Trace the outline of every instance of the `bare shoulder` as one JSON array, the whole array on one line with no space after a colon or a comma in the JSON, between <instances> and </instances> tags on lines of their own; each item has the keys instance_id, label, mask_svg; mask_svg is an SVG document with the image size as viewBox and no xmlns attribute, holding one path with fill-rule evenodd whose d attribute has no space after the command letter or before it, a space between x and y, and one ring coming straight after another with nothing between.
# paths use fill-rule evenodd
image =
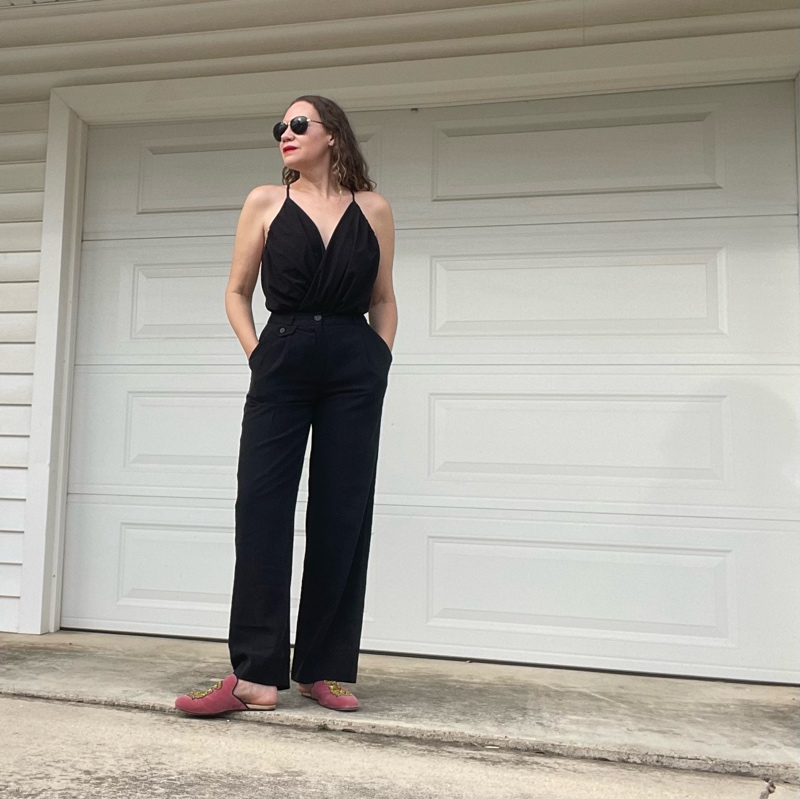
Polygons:
<instances>
[{"instance_id":1,"label":"bare shoulder","mask_svg":"<svg viewBox=\"0 0 800 799\"><path fill-rule=\"evenodd\" d=\"M284 187L274 184L266 184L257 186L250 191L245 200L245 206L256 208L262 210L267 210L279 200L285 190Z\"/></svg>"},{"instance_id":2,"label":"bare shoulder","mask_svg":"<svg viewBox=\"0 0 800 799\"><path fill-rule=\"evenodd\" d=\"M243 225L257 225L260 229L262 239L266 237L269 227L280 209L285 193L284 185L266 184L251 189L244 202L241 217Z\"/></svg>"},{"instance_id":3,"label":"bare shoulder","mask_svg":"<svg viewBox=\"0 0 800 799\"><path fill-rule=\"evenodd\" d=\"M388 200L378 192L369 190L356 192L355 195L357 201L370 222L376 230L379 226L393 227L393 218L391 206Z\"/></svg>"},{"instance_id":4,"label":"bare shoulder","mask_svg":"<svg viewBox=\"0 0 800 799\"><path fill-rule=\"evenodd\" d=\"M377 192L372 190L355 191L356 198L365 210L372 210L378 213L382 213L391 212L391 207L388 201L384 196Z\"/></svg>"}]
</instances>

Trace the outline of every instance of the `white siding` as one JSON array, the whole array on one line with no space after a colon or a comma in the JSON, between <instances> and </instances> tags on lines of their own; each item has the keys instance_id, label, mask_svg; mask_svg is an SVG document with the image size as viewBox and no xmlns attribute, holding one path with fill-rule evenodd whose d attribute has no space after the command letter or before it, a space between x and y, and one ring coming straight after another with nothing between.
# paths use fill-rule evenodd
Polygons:
<instances>
[{"instance_id":1,"label":"white siding","mask_svg":"<svg viewBox=\"0 0 800 799\"><path fill-rule=\"evenodd\" d=\"M38 102L0 105L0 630L17 631L23 549L23 527L31 400L37 301L48 103Z\"/></svg>"}]
</instances>

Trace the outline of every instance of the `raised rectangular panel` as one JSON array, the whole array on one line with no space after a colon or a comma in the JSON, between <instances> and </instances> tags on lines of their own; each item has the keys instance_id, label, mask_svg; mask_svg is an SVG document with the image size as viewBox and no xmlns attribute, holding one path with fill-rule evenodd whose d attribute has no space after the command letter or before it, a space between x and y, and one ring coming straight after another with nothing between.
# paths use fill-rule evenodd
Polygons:
<instances>
[{"instance_id":1,"label":"raised rectangular panel","mask_svg":"<svg viewBox=\"0 0 800 799\"><path fill-rule=\"evenodd\" d=\"M99 241L84 243L79 294L80 309L76 347L76 363L207 363L213 360L238 364L246 370L246 357L226 316L224 299L233 242L232 237L210 237L201 239L182 238L127 242L123 247L117 242ZM253 317L259 329L267 317L263 294L258 284L253 297Z\"/></svg>"},{"instance_id":2,"label":"raised rectangular panel","mask_svg":"<svg viewBox=\"0 0 800 799\"><path fill-rule=\"evenodd\" d=\"M797 173L794 140L794 89L791 80L782 82L702 87L420 109L386 124L382 134L387 157L381 190L391 201L399 230L450 227L472 228L498 225L782 215L797 213Z\"/></svg>"},{"instance_id":3,"label":"raised rectangular panel","mask_svg":"<svg viewBox=\"0 0 800 799\"><path fill-rule=\"evenodd\" d=\"M119 529L120 543L118 567L117 603L130 606L148 604L162 608L207 610L205 609L228 609L233 576L234 558L232 531L229 527L213 527L206 525L147 525L123 522ZM202 553L202 557L190 557L189 553Z\"/></svg>"},{"instance_id":4,"label":"raised rectangular panel","mask_svg":"<svg viewBox=\"0 0 800 799\"><path fill-rule=\"evenodd\" d=\"M253 165L269 161L275 146L265 147L268 140L263 131L258 134L224 134L213 136L172 137L145 139L140 142L137 213L143 214L169 211L176 212L230 210L240 208L244 198L252 187Z\"/></svg>"},{"instance_id":5,"label":"raised rectangular panel","mask_svg":"<svg viewBox=\"0 0 800 799\"><path fill-rule=\"evenodd\" d=\"M800 552L796 522L697 516L681 518L644 511L632 516L608 511L572 513L553 507L527 512L520 508L462 507L442 504L434 508L386 506L376 517L381 533L377 541L375 578L385 589L378 611L381 623L366 631L361 646L375 650L659 673L795 681L800 677L800 637L785 634L800 626L800 586L794 576ZM407 591L409 575L425 575L417 591ZM403 604L391 599L402 594Z\"/></svg>"},{"instance_id":6,"label":"raised rectangular panel","mask_svg":"<svg viewBox=\"0 0 800 799\"><path fill-rule=\"evenodd\" d=\"M188 369L137 372L133 366L130 371L93 372L76 370L75 380L69 479L70 491L116 491L137 486L156 492L173 491L189 487L227 496L234 487L241 422L247 385L245 375L210 373L193 373Z\"/></svg>"},{"instance_id":7,"label":"raised rectangular panel","mask_svg":"<svg viewBox=\"0 0 800 799\"><path fill-rule=\"evenodd\" d=\"M407 353L425 364L628 363L754 363L800 363L800 271L795 217L746 219L676 220L638 222L439 229L398 234L396 289L416 318L398 331L395 352L404 361Z\"/></svg>"},{"instance_id":8,"label":"raised rectangular panel","mask_svg":"<svg viewBox=\"0 0 800 799\"><path fill-rule=\"evenodd\" d=\"M229 608L224 595L229 596L234 552L232 507L200 506L195 502L178 501L170 504L152 498L81 502L70 496L67 503L65 534L65 577L62 601L62 626L160 632L191 635L216 634L228 624Z\"/></svg>"},{"instance_id":9,"label":"raised rectangular panel","mask_svg":"<svg viewBox=\"0 0 800 799\"><path fill-rule=\"evenodd\" d=\"M260 183L267 183L266 175L280 175L281 161L279 150L262 121L240 119L116 126L94 126L89 129L83 240L126 238L141 236L233 234L239 209L250 190Z\"/></svg>"},{"instance_id":10,"label":"raised rectangular panel","mask_svg":"<svg viewBox=\"0 0 800 799\"><path fill-rule=\"evenodd\" d=\"M562 253L543 257L534 252L482 257L437 256L433 257L433 335L495 336L502 335L664 335L675 334L726 335L726 308L720 304L726 295L724 250L711 251L674 252Z\"/></svg>"},{"instance_id":11,"label":"raised rectangular panel","mask_svg":"<svg viewBox=\"0 0 800 799\"><path fill-rule=\"evenodd\" d=\"M86 494L146 494L150 496L188 496L232 500L235 495L236 467L248 378L244 370L183 367L134 367L81 367L75 370L68 492ZM310 435L303 469L307 470Z\"/></svg>"},{"instance_id":12,"label":"raised rectangular panel","mask_svg":"<svg viewBox=\"0 0 800 799\"><path fill-rule=\"evenodd\" d=\"M220 298L224 293L230 270L230 265L214 264L173 264L166 265L152 265L136 264L133 268L133 310L131 324L131 339L142 338L230 338L231 331L230 322L215 321L219 315Z\"/></svg>"},{"instance_id":13,"label":"raised rectangular panel","mask_svg":"<svg viewBox=\"0 0 800 799\"><path fill-rule=\"evenodd\" d=\"M730 629L728 607L732 579L731 552L665 547L603 545L596 543L568 544L559 541L430 537L428 541L428 624L462 629L591 636L614 636L665 642L671 637L703 639L703 644L729 644Z\"/></svg>"},{"instance_id":14,"label":"raised rectangular panel","mask_svg":"<svg viewBox=\"0 0 800 799\"><path fill-rule=\"evenodd\" d=\"M798 374L792 370L774 374L756 368L570 367L551 366L497 369L465 365L440 369L427 366L409 367L392 374L385 402L377 489L379 500L390 504L506 509L567 509L586 512L627 512L755 518L800 519L800 493L796 477L800 451L796 405Z\"/></svg>"},{"instance_id":15,"label":"raised rectangular panel","mask_svg":"<svg viewBox=\"0 0 800 799\"><path fill-rule=\"evenodd\" d=\"M228 494L235 486L236 462L244 401L247 385L245 375L193 374L187 370L137 372L132 371L92 372L76 371L70 451L69 491L117 491L138 486L159 493L191 487Z\"/></svg>"},{"instance_id":16,"label":"raised rectangular panel","mask_svg":"<svg viewBox=\"0 0 800 799\"><path fill-rule=\"evenodd\" d=\"M726 472L730 475L730 442L729 416L724 407L726 396L660 395L525 394L499 393L489 394L430 394L431 444L429 480L523 482L530 484L541 482L587 482L643 486L651 484L678 489L687 485L730 490Z\"/></svg>"},{"instance_id":17,"label":"raised rectangular panel","mask_svg":"<svg viewBox=\"0 0 800 799\"><path fill-rule=\"evenodd\" d=\"M277 144L271 136L271 128L280 109L267 117L242 119L220 119L138 125L92 126L89 133L83 240L151 237L234 235L239 212L249 192L261 184L280 184L283 164ZM360 145L368 160L372 178L379 178L381 154L379 126L364 127L359 114L350 114Z\"/></svg>"},{"instance_id":18,"label":"raised rectangular panel","mask_svg":"<svg viewBox=\"0 0 800 799\"><path fill-rule=\"evenodd\" d=\"M135 391L127 393L126 426L123 463L123 469L168 470L175 469L193 471L228 473L236 468L236 454L234 445L238 440L236 426L242 424L236 413L241 410L242 398L238 393L202 390L197 392L152 392Z\"/></svg>"},{"instance_id":19,"label":"raised rectangular panel","mask_svg":"<svg viewBox=\"0 0 800 799\"><path fill-rule=\"evenodd\" d=\"M260 164L276 166L276 161L282 165L274 139L262 128L257 133L239 134L232 133L206 136L173 137L146 139L140 142L137 213L150 214L164 212L183 212L239 210L249 191L253 188L254 167ZM369 144L371 137L369 133L359 137L359 147L373 155L378 155ZM230 122L234 127L244 123L240 120Z\"/></svg>"},{"instance_id":20,"label":"raised rectangular panel","mask_svg":"<svg viewBox=\"0 0 800 799\"><path fill-rule=\"evenodd\" d=\"M433 200L618 192L665 191L699 188L724 188L723 164L717 142L717 119L712 105L704 109L684 110L680 108L589 113L542 119L537 115L474 121L466 124L442 123L435 125Z\"/></svg>"},{"instance_id":21,"label":"raised rectangular panel","mask_svg":"<svg viewBox=\"0 0 800 799\"><path fill-rule=\"evenodd\" d=\"M229 503L121 498L110 498L101 502L72 496L67 503L65 579L62 607L64 625L89 629L110 629L227 638L235 556L233 504ZM303 530L304 508L298 508L295 517L290 604L291 638L293 642L300 597L305 541ZM376 584L368 585L365 606L365 622L375 621Z\"/></svg>"}]
</instances>

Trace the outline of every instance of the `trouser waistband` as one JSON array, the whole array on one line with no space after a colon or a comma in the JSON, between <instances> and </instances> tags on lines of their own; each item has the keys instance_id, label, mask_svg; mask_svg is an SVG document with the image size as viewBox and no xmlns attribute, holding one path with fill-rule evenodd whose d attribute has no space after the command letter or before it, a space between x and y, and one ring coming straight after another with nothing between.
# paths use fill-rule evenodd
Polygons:
<instances>
[{"instance_id":1,"label":"trouser waistband","mask_svg":"<svg viewBox=\"0 0 800 799\"><path fill-rule=\"evenodd\" d=\"M339 324L358 324L366 322L366 317L362 314L358 313L352 314L339 314L319 312L271 312L267 320L267 324L284 324L307 323L316 325Z\"/></svg>"}]
</instances>

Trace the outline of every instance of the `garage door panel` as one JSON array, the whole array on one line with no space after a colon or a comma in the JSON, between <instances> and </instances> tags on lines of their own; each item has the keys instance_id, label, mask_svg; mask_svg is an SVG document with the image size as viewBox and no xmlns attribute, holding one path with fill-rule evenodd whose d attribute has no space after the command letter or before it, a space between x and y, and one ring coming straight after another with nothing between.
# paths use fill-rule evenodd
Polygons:
<instances>
[{"instance_id":1,"label":"garage door panel","mask_svg":"<svg viewBox=\"0 0 800 799\"><path fill-rule=\"evenodd\" d=\"M90 128L87 179L94 189L87 195L84 216L84 240L180 235L209 236L230 234L235 230L242 203L252 188L262 184L279 182L283 164L277 143L272 139L271 130L283 111L278 110L264 118L134 126ZM367 124L358 128L359 143L370 165L372 178L379 179L381 156L379 130Z\"/></svg>"},{"instance_id":2,"label":"garage door panel","mask_svg":"<svg viewBox=\"0 0 800 799\"><path fill-rule=\"evenodd\" d=\"M241 424L249 378L249 369L196 368L184 365L167 369L152 366L80 367L75 369L68 491L72 494L119 495L225 499L232 502L236 492L236 475ZM309 435L301 476L300 497L306 496L311 442Z\"/></svg>"},{"instance_id":3,"label":"garage door panel","mask_svg":"<svg viewBox=\"0 0 800 799\"><path fill-rule=\"evenodd\" d=\"M386 162L381 190L391 198L400 228L472 227L478 225L790 214L797 212L793 82L774 83L627 93L608 96L561 98L470 107L422 108L413 113L413 126L406 127L401 119L383 133L384 150L401 156ZM420 160L420 153L430 153L430 165Z\"/></svg>"},{"instance_id":4,"label":"garage door panel","mask_svg":"<svg viewBox=\"0 0 800 799\"><path fill-rule=\"evenodd\" d=\"M609 108L579 116L532 113L503 120L435 123L433 201L479 198L523 197L634 191L663 191L707 188L722 189L724 163L718 142L716 104L692 108L677 106L609 112Z\"/></svg>"},{"instance_id":5,"label":"garage door panel","mask_svg":"<svg viewBox=\"0 0 800 799\"><path fill-rule=\"evenodd\" d=\"M65 584L62 602L62 625L93 629L108 629L227 638L234 563L234 522L232 505L164 500L146 503L132 499L96 500L72 496L69 506L66 536L65 567L74 578ZM290 607L292 631L296 623L305 546L302 509L297 509ZM364 623L374 623L375 610L375 585L368 590ZM92 584L96 592L91 597L80 587ZM79 557L79 552L93 552L91 558Z\"/></svg>"},{"instance_id":6,"label":"garage door panel","mask_svg":"<svg viewBox=\"0 0 800 799\"><path fill-rule=\"evenodd\" d=\"M62 601L62 625L99 629L147 630L164 631L160 624L168 620L173 632L187 634L218 634L227 624L230 597L225 595L233 579L233 549L231 539L231 511L196 507L185 502L181 508L148 507L117 500L106 504L82 501L74 496L69 504L64 567L74 576L65 586ZM77 587L82 584L96 587L92 601ZM78 552L93 552L93 558L77 558Z\"/></svg>"},{"instance_id":7,"label":"garage door panel","mask_svg":"<svg viewBox=\"0 0 800 799\"><path fill-rule=\"evenodd\" d=\"M209 356L219 356L216 360L246 366L246 357L230 327L223 300L230 270L233 238L229 236L126 242L123 247L117 242L91 242L84 245L79 294L82 311L78 324L75 363L157 363L166 361L185 363L207 363ZM268 315L259 285L253 294L253 319L263 323Z\"/></svg>"},{"instance_id":8,"label":"garage door panel","mask_svg":"<svg viewBox=\"0 0 800 799\"><path fill-rule=\"evenodd\" d=\"M473 374L451 366L446 372L409 367L393 370L385 413L392 422L384 428L377 490L380 496L398 502L465 500L535 507L537 502L558 500L581 508L658 505L663 512L684 515L696 512L749 515L755 508L800 518L793 464L800 462L798 422L793 406L798 376L661 374L656 382L653 375L624 372L572 374L543 369L534 374ZM207 368L201 373L138 367L116 371L84 368L77 371L69 485L70 492L182 494L234 498L239 434L248 375ZM310 440L303 468L300 496L305 497Z\"/></svg>"},{"instance_id":9,"label":"garage door panel","mask_svg":"<svg viewBox=\"0 0 800 799\"><path fill-rule=\"evenodd\" d=\"M244 372L212 373L208 367L199 371L185 366L168 371L145 367L119 367L115 370L86 367L76 370L70 458L69 490L84 493L124 491L132 487L163 493L191 487L229 496L234 491L239 437L248 379Z\"/></svg>"},{"instance_id":10,"label":"garage door panel","mask_svg":"<svg viewBox=\"0 0 800 799\"><path fill-rule=\"evenodd\" d=\"M380 191L391 199L398 229L541 222L788 214L797 212L792 81L774 83L695 88L441 108L425 108L396 112L355 112L349 115ZM86 199L85 239L184 235L230 235L245 196L255 185L279 182L282 164L277 145L268 134L280 111L263 118L90 129L87 177L94 189Z\"/></svg>"},{"instance_id":11,"label":"garage door panel","mask_svg":"<svg viewBox=\"0 0 800 799\"><path fill-rule=\"evenodd\" d=\"M760 509L800 518L795 466L800 460L796 395L797 375L717 374L638 374L631 370L567 373L542 368L535 374L483 373L456 367L434 372L410 367L394 374L386 410L393 423L384 429L381 487L393 502L400 498L484 502L495 506L512 500L514 507L535 507L537 502L559 500L564 507L638 509L657 506L661 512L685 516L698 512L728 515Z\"/></svg>"},{"instance_id":12,"label":"garage door panel","mask_svg":"<svg viewBox=\"0 0 800 799\"><path fill-rule=\"evenodd\" d=\"M546 362L554 355L570 357L570 363L622 357L626 363L689 362L702 356L703 362L800 363L800 314L798 310L797 233L794 218L764 218L745 220L693 220L565 226L561 225L398 232L395 289L412 315L409 322L402 321L394 353L403 361L438 362L443 357L488 362ZM231 237L126 242L92 242L85 244L80 289L81 315L78 326L76 363L184 362L244 364L244 355L230 328L222 302L233 244ZM268 317L259 284L253 298L253 315L259 327Z\"/></svg>"},{"instance_id":13,"label":"garage door panel","mask_svg":"<svg viewBox=\"0 0 800 799\"><path fill-rule=\"evenodd\" d=\"M439 536L428 538L431 593L428 625L453 629L468 629L499 633L519 631L565 633L577 630L587 637L613 635L633 640L718 645L729 640L730 551L706 549L695 551L668 546L600 546L595 539L591 544L567 546L563 540L530 542L523 540ZM598 584L592 592L575 592L574 585ZM623 602L617 586L625 584L627 596ZM631 594L637 598L636 603L628 601Z\"/></svg>"},{"instance_id":14,"label":"garage door panel","mask_svg":"<svg viewBox=\"0 0 800 799\"><path fill-rule=\"evenodd\" d=\"M375 574L389 593L403 574L421 574L419 591L404 594L404 613L394 616L382 636L365 638L364 647L392 649L402 640L406 651L470 656L470 642L493 658L539 663L652 671L664 667L678 674L753 676L750 664L758 663L765 648L770 651L768 679L791 680L800 676L800 642L784 632L800 621L796 602L788 619L781 623L769 609L773 601L761 589L766 584L777 586L781 601L792 600L791 573L800 553L800 544L790 524L692 519L677 521L659 517L600 514L534 513L494 514L490 511L409 509L380 515L381 535L375 544L381 563L396 563L394 582L387 568ZM785 552L784 564L771 571L758 551L767 542Z\"/></svg>"},{"instance_id":15,"label":"garage door panel","mask_svg":"<svg viewBox=\"0 0 800 799\"><path fill-rule=\"evenodd\" d=\"M600 355L605 364L623 356L626 363L715 362L800 363L800 316L796 299L799 293L796 219L766 218L746 220L697 220L578 225L519 226L403 232L398 236L397 289L412 313L427 313L426 323L402 324L398 353L421 353L429 362L434 355L471 356L487 363L499 359L524 364L554 355L570 356L570 363Z\"/></svg>"}]
</instances>

